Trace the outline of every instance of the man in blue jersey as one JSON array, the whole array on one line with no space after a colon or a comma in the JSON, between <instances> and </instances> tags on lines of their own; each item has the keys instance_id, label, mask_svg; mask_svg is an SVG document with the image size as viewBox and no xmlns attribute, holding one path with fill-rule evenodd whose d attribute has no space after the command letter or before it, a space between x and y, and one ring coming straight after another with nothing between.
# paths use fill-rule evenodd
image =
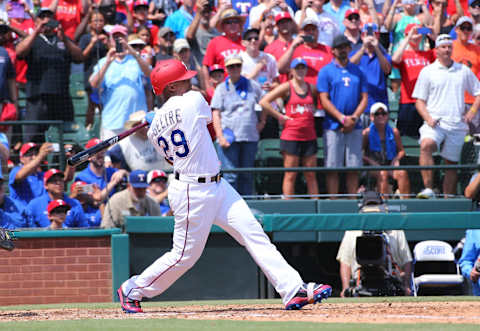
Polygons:
<instances>
[{"instance_id":1,"label":"man in blue jersey","mask_svg":"<svg viewBox=\"0 0 480 331\"><path fill-rule=\"evenodd\" d=\"M88 227L88 223L84 213L82 207L78 201L67 196L64 192L65 185L64 178L64 173L56 169L53 168L44 173L44 184L46 192L39 197L34 199L28 203L24 213L29 227L47 227L51 225L47 215L47 208L50 201L55 200L64 200L71 208L68 213L64 223L66 227Z\"/></svg>"},{"instance_id":2,"label":"man in blue jersey","mask_svg":"<svg viewBox=\"0 0 480 331\"><path fill-rule=\"evenodd\" d=\"M319 72L317 83L317 89L320 94L321 102L327 114L324 123L325 167L357 167L362 165L362 129L359 119L366 107L368 99L366 78L357 65L350 62L348 56L351 51L350 41L343 35L337 35L332 42L332 52L334 59ZM356 194L358 189L358 172L348 172L346 176L346 185L348 194ZM327 190L329 194L337 194L339 189L338 172L331 172L326 178Z\"/></svg>"},{"instance_id":3,"label":"man in blue jersey","mask_svg":"<svg viewBox=\"0 0 480 331\"><path fill-rule=\"evenodd\" d=\"M78 200L82 207L89 227L99 227L101 222L102 212L104 205L96 202L94 197L98 194L99 190L98 188L86 183L82 181L76 181L71 185L70 190L71 192L70 197Z\"/></svg>"},{"instance_id":4,"label":"man in blue jersey","mask_svg":"<svg viewBox=\"0 0 480 331\"><path fill-rule=\"evenodd\" d=\"M53 150L52 143L45 143L40 146L32 142L24 143L20 150L20 164L14 167L9 174L9 187L10 197L18 202L21 206L25 207L31 200L44 194L45 192L43 181L43 172L40 167L41 164Z\"/></svg>"},{"instance_id":5,"label":"man in blue jersey","mask_svg":"<svg viewBox=\"0 0 480 331\"><path fill-rule=\"evenodd\" d=\"M9 196L5 194L4 179L0 170L0 227L7 229L13 229L26 226L23 220L22 214L23 208L16 201L12 200Z\"/></svg>"}]
</instances>

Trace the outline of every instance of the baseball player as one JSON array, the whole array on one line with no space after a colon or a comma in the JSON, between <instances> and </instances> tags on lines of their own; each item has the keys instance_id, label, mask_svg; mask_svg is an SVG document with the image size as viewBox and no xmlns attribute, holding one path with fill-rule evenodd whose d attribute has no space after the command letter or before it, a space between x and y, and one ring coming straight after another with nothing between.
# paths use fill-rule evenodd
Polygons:
<instances>
[{"instance_id":1,"label":"baseball player","mask_svg":"<svg viewBox=\"0 0 480 331\"><path fill-rule=\"evenodd\" d=\"M332 286L314 283L305 284L298 273L284 259L269 239L243 199L220 175L220 164L207 126L212 120L212 111L200 93L191 90L190 79L196 75L196 71L188 71L185 65L177 60L172 59L159 62L152 72L151 80L155 94L162 95L166 101L162 107L156 111L148 133L149 139L174 167L174 179L169 186L168 198L175 217L175 224L172 250L158 259L140 274L132 277L123 283L117 292L124 312L131 313L143 312L139 303L145 297L150 298L161 294L189 269L194 265L201 255L213 223L221 227L245 247L281 296L286 309L299 309L309 303L316 303L331 296Z\"/></svg>"}]
</instances>

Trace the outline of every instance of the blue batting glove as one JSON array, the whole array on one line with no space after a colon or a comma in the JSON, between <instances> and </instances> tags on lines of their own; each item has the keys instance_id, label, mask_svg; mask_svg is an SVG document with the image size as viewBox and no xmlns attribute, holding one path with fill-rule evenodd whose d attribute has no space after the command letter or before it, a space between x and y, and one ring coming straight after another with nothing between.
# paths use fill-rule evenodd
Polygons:
<instances>
[{"instance_id":1,"label":"blue batting glove","mask_svg":"<svg viewBox=\"0 0 480 331\"><path fill-rule=\"evenodd\" d=\"M155 112L154 111L151 111L147 112L145 117L145 121L148 122L148 123L150 126L154 118L155 114Z\"/></svg>"}]
</instances>

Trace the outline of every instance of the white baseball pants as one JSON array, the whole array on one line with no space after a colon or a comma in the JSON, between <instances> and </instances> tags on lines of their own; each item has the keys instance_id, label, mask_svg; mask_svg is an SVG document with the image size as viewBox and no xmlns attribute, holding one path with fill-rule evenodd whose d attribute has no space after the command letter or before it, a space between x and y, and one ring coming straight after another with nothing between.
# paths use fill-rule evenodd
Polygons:
<instances>
[{"instance_id":1,"label":"white baseball pants","mask_svg":"<svg viewBox=\"0 0 480 331\"><path fill-rule=\"evenodd\" d=\"M175 225L173 237L173 248L157 260L139 275L132 277L123 283L122 288L125 295L131 299L140 300L144 297L153 297L162 293L195 264L203 252L212 224L218 225L233 237L240 244L246 248L254 260L280 295L285 305L297 292L303 283L299 273L289 265L271 242L245 202L226 180L222 179L219 183L197 183L175 180L170 183L168 190L169 202L175 214Z\"/></svg>"}]
</instances>

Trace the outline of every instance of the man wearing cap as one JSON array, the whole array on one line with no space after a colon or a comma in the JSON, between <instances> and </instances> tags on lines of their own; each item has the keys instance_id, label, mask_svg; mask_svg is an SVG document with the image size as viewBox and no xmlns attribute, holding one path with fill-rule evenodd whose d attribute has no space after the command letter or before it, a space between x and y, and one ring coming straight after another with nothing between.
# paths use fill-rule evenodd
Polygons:
<instances>
[{"instance_id":1,"label":"man wearing cap","mask_svg":"<svg viewBox=\"0 0 480 331\"><path fill-rule=\"evenodd\" d=\"M27 102L27 110L24 120L34 121L39 120L57 120L72 121L74 112L69 90L70 68L71 62L82 62L84 58L81 50L70 38L66 36L61 25L54 27L48 24L53 18L53 11L44 8L39 11L35 20L36 29L16 46L17 57L26 59L28 65L26 90ZM44 132L49 127L44 125L25 125L23 131L23 137L25 141L44 141Z\"/></svg>"},{"instance_id":2,"label":"man wearing cap","mask_svg":"<svg viewBox=\"0 0 480 331\"><path fill-rule=\"evenodd\" d=\"M325 0L302 0L302 5L301 10L298 10L295 14L295 20L298 25L301 26L304 19L309 18L317 19L318 21L319 37L318 42L326 45L331 47L334 36L340 32L340 27L335 17L331 14L325 11L323 7Z\"/></svg>"},{"instance_id":3,"label":"man wearing cap","mask_svg":"<svg viewBox=\"0 0 480 331\"><path fill-rule=\"evenodd\" d=\"M50 225L47 208L49 203L53 200L63 200L72 207L68 214L64 223L66 227L88 227L88 223L84 213L82 207L78 201L67 196L64 191L65 187L64 177L64 173L56 169L52 168L45 172L44 177L44 185L46 192L42 195L30 201L24 211L28 227L37 227L44 228Z\"/></svg>"},{"instance_id":4,"label":"man wearing cap","mask_svg":"<svg viewBox=\"0 0 480 331\"><path fill-rule=\"evenodd\" d=\"M368 103L366 109L361 118L363 128L367 128L370 122L369 113L370 107L375 103L380 102L388 105L387 86L387 78L391 71L392 65L391 57L379 42L379 31L378 26L374 23L366 23L362 30L362 45L358 51L351 56L350 61L355 64L359 65L366 79L368 86Z\"/></svg>"},{"instance_id":5,"label":"man wearing cap","mask_svg":"<svg viewBox=\"0 0 480 331\"><path fill-rule=\"evenodd\" d=\"M50 220L50 225L48 226L48 230L57 230L61 229L66 228L65 222L68 212L72 207L62 199L53 200L48 203L47 208L47 215L49 222Z\"/></svg>"},{"instance_id":6,"label":"man wearing cap","mask_svg":"<svg viewBox=\"0 0 480 331\"><path fill-rule=\"evenodd\" d=\"M471 121L480 107L480 83L478 79L468 67L452 60L452 40L449 35L443 34L437 37L435 45L437 58L435 62L422 69L414 89L412 97L416 99L416 107L425 122L420 129L420 157L419 161L421 166L429 166L434 164L432 153L439 151L446 164L457 164L460 159L461 151L468 128L467 123ZM429 198L435 196L433 189L433 170L422 170L421 172L425 189L419 193L419 197ZM456 194L457 170L446 170L443 185L443 194ZM464 94L466 90L475 97L473 104L469 110L465 111L465 103ZM440 147L443 142L441 152Z\"/></svg>"},{"instance_id":7,"label":"man wearing cap","mask_svg":"<svg viewBox=\"0 0 480 331\"><path fill-rule=\"evenodd\" d=\"M470 68L477 78L480 78L480 47L470 42L473 30L473 20L470 17L464 16L458 19L455 28L457 39L453 41L452 48L453 46L452 56L452 60L458 63L461 63ZM465 92L465 102L467 112L474 102L475 98L467 92Z\"/></svg>"},{"instance_id":8,"label":"man wearing cap","mask_svg":"<svg viewBox=\"0 0 480 331\"><path fill-rule=\"evenodd\" d=\"M241 53L242 63L242 75L248 79L253 79L258 82L264 91L267 92L271 90L278 85L278 77L279 75L276 61L274 57L270 54L260 51L260 30L255 28L249 28L244 32L242 44L246 49L246 51Z\"/></svg>"},{"instance_id":9,"label":"man wearing cap","mask_svg":"<svg viewBox=\"0 0 480 331\"><path fill-rule=\"evenodd\" d=\"M316 84L318 73L324 66L330 62L332 58L329 46L318 44L318 23L317 19L307 18L302 23L300 33L295 38L278 62L278 66L280 73L287 73L290 69L290 63L293 58L302 58L307 62L308 68L305 81L311 84Z\"/></svg>"},{"instance_id":10,"label":"man wearing cap","mask_svg":"<svg viewBox=\"0 0 480 331\"><path fill-rule=\"evenodd\" d=\"M194 60L192 56L190 45L186 39L180 38L181 39L176 39L173 45L173 54L175 58L181 61L186 65L189 70L193 70L197 68L196 67ZM192 81L193 87L198 90L201 90L201 86L199 80L195 77Z\"/></svg>"},{"instance_id":11,"label":"man wearing cap","mask_svg":"<svg viewBox=\"0 0 480 331\"><path fill-rule=\"evenodd\" d=\"M129 31L133 31L137 33L138 32L137 28L141 25L146 26L149 30L151 34L154 45L157 40L159 28L156 24L152 24L152 22L148 19L149 1L147 0L136 0L133 5L133 20L128 21L129 25ZM128 14L127 17L128 19Z\"/></svg>"},{"instance_id":12,"label":"man wearing cap","mask_svg":"<svg viewBox=\"0 0 480 331\"><path fill-rule=\"evenodd\" d=\"M43 172L40 167L46 158L53 150L52 143L45 143L40 146L34 143L30 142L22 145L20 152L20 164L14 167L9 174L9 189L10 197L24 207L28 204L29 201L44 194L45 192L43 181Z\"/></svg>"},{"instance_id":13,"label":"man wearing cap","mask_svg":"<svg viewBox=\"0 0 480 331\"><path fill-rule=\"evenodd\" d=\"M171 15L168 16L164 24L164 26L172 29L176 36L176 38L185 38L185 34L188 27L192 22L195 15L194 7L195 3L195 0L182 0L182 6L178 9Z\"/></svg>"},{"instance_id":14,"label":"man wearing cap","mask_svg":"<svg viewBox=\"0 0 480 331\"><path fill-rule=\"evenodd\" d=\"M359 120L361 115L364 111L368 101L366 78L358 66L350 62L348 56L351 51L350 41L342 33L334 38L332 46L333 60L321 70L318 76L317 89L320 94L320 100L327 114L324 124L325 167L357 167L362 165L362 128ZM358 188L358 172L348 172L346 176L347 193L356 195ZM329 194L337 194L339 189L338 172L330 173L326 177L327 190Z\"/></svg>"},{"instance_id":15,"label":"man wearing cap","mask_svg":"<svg viewBox=\"0 0 480 331\"><path fill-rule=\"evenodd\" d=\"M249 24L251 27L260 28L261 22L265 20L265 18L269 16L274 17L278 14L284 12L288 12L291 18L294 16L294 11L288 5L285 0L264 0L266 1L261 1L258 5L252 8L249 13Z\"/></svg>"},{"instance_id":16,"label":"man wearing cap","mask_svg":"<svg viewBox=\"0 0 480 331\"><path fill-rule=\"evenodd\" d=\"M204 77L208 77L208 68L214 64L225 65L225 58L234 53L239 53L245 50L245 47L241 44L243 26L245 21L245 17L238 14L236 10L232 8L223 11L217 24L217 30L223 33L223 34L212 39L208 45L203 61L203 65L202 69ZM207 89L211 87L207 81Z\"/></svg>"},{"instance_id":17,"label":"man wearing cap","mask_svg":"<svg viewBox=\"0 0 480 331\"><path fill-rule=\"evenodd\" d=\"M101 192L100 196L96 196L96 202L98 206L109 197L114 194L116 185L120 183L124 177L128 175L126 169L118 169L105 166L105 151L98 152L89 158L87 167L76 175L75 181L82 181L88 184L92 184L102 191ZM87 149L93 147L102 141L97 138L91 138L84 147Z\"/></svg>"},{"instance_id":18,"label":"man wearing cap","mask_svg":"<svg viewBox=\"0 0 480 331\"><path fill-rule=\"evenodd\" d=\"M169 170L172 168L157 151L148 140L147 134L148 128L145 127L137 131L119 142L106 152L107 161L110 161L113 167L130 171L137 169L148 171L155 169L160 169ZM125 130L130 129L145 120L146 112L144 111L139 111L130 115L129 119L125 125ZM109 170L113 168L105 168Z\"/></svg>"},{"instance_id":19,"label":"man wearing cap","mask_svg":"<svg viewBox=\"0 0 480 331\"><path fill-rule=\"evenodd\" d=\"M176 38L174 33L169 27L165 27L160 28L157 35L157 42L154 46L155 54L156 52L155 58L156 62L163 60L169 59L173 57L173 44Z\"/></svg>"},{"instance_id":20,"label":"man wearing cap","mask_svg":"<svg viewBox=\"0 0 480 331\"><path fill-rule=\"evenodd\" d=\"M115 25L110 32L110 49L105 57L99 60L89 80L92 87L100 89L100 97L103 103L102 118L101 139L103 140L118 134L122 131L125 123L131 113L140 110L151 109L146 101L146 96L143 83L144 78L149 77L151 70L149 66L135 50L127 42L127 28L120 25ZM122 48L122 52L116 52L115 42L121 43Z\"/></svg>"},{"instance_id":21,"label":"man wearing cap","mask_svg":"<svg viewBox=\"0 0 480 331\"><path fill-rule=\"evenodd\" d=\"M419 137L419 129L423 124L423 119L416 110L415 101L412 97L413 90L421 70L435 60L435 54L433 50L420 51L420 45L424 35L418 33L418 29L420 25L414 23L407 25L405 31L405 37L401 42L392 57L392 62L400 71L401 76L400 99L399 110L397 118L397 128L399 129L401 136Z\"/></svg>"},{"instance_id":22,"label":"man wearing cap","mask_svg":"<svg viewBox=\"0 0 480 331\"><path fill-rule=\"evenodd\" d=\"M7 195L5 193L5 189L4 180L3 176L0 171L0 228L11 229L25 227L26 223L22 215L24 207Z\"/></svg>"},{"instance_id":23,"label":"man wearing cap","mask_svg":"<svg viewBox=\"0 0 480 331\"><path fill-rule=\"evenodd\" d=\"M149 185L147 189L147 195L152 198L159 204L162 216L166 216L171 210L168 204L167 197L168 199L168 191L167 184L168 178L166 174L160 170L156 169L150 171L147 176L147 181ZM170 213L173 214L167 216L172 216L174 213Z\"/></svg>"},{"instance_id":24,"label":"man wearing cap","mask_svg":"<svg viewBox=\"0 0 480 331\"><path fill-rule=\"evenodd\" d=\"M359 10L355 8L349 8L345 13L345 17L343 21L344 25L344 31L343 33L351 43L352 50L351 53L352 55L356 53L362 46L361 29L361 24Z\"/></svg>"},{"instance_id":25,"label":"man wearing cap","mask_svg":"<svg viewBox=\"0 0 480 331\"><path fill-rule=\"evenodd\" d=\"M153 199L149 197L146 193L148 187L147 178L147 172L142 170L133 170L129 176L129 181L126 189L115 194L110 198L105 207L104 213L101 224L101 227L106 228L123 228L125 224L124 216L161 216L161 212L159 204Z\"/></svg>"}]
</instances>

